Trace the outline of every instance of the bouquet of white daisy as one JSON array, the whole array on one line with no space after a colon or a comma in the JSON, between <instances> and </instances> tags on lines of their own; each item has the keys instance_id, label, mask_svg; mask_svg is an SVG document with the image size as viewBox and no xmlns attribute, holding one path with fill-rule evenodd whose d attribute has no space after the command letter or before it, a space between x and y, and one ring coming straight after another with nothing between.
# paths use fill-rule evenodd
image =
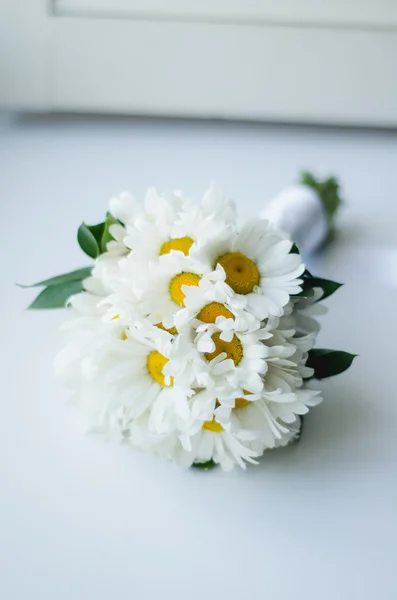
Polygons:
<instances>
[{"instance_id":1,"label":"bouquet of white daisy","mask_svg":"<svg viewBox=\"0 0 397 600\"><path fill-rule=\"evenodd\" d=\"M320 392L307 385L308 380L334 375L348 369L355 355L335 350L314 349L319 326L315 318L317 303L336 291L340 284L313 276L306 270L297 247L288 236L265 219L259 219L237 226L234 202L213 184L197 205L179 193L161 194L149 189L142 206L127 192L111 200L105 222L92 226L82 224L78 231L78 241L83 251L94 260L94 265L37 283L44 289L29 308L52 308L69 305L70 318L65 325L67 342L56 359L56 371L72 391L71 399L87 429L101 432L172 460L185 467L196 466L207 469L218 464L225 470L255 462L265 450L285 445L299 436L302 416L321 401Z\"/></svg>"}]
</instances>

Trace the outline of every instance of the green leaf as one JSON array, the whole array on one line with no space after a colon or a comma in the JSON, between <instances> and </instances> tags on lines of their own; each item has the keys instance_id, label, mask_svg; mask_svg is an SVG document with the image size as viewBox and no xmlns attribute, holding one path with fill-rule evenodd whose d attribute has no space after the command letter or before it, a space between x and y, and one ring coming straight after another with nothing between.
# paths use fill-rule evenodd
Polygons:
<instances>
[{"instance_id":1,"label":"green leaf","mask_svg":"<svg viewBox=\"0 0 397 600\"><path fill-rule=\"evenodd\" d=\"M101 240L101 245L100 245L102 253L106 252L107 250L107 243L115 238L110 234L109 229L111 225L120 223L119 222L119 221L112 216L111 214L107 214L106 220L104 224L104 228Z\"/></svg>"},{"instance_id":2,"label":"green leaf","mask_svg":"<svg viewBox=\"0 0 397 600\"><path fill-rule=\"evenodd\" d=\"M100 253L100 243L103 233L104 227L104 223L94 226L88 226L84 223L82 223L79 228L77 234L77 239L80 246L83 251L90 257L95 259Z\"/></svg>"},{"instance_id":3,"label":"green leaf","mask_svg":"<svg viewBox=\"0 0 397 600\"><path fill-rule=\"evenodd\" d=\"M330 177L325 180L320 180L314 177L312 173L308 172L303 172L300 179L300 183L313 189L321 201L327 218L329 231L332 231L334 223L335 216L339 208L343 201L340 195L340 187L339 183L335 177Z\"/></svg>"},{"instance_id":4,"label":"green leaf","mask_svg":"<svg viewBox=\"0 0 397 600\"><path fill-rule=\"evenodd\" d=\"M296 254L300 254L299 248L298 247L295 242L294 244L293 242L293 244L290 250L290 253Z\"/></svg>"},{"instance_id":5,"label":"green leaf","mask_svg":"<svg viewBox=\"0 0 397 600\"><path fill-rule=\"evenodd\" d=\"M95 258L107 250L106 246L109 241L114 240L109 230L111 225L119 223L120 222L109 213L107 213L105 221L96 225L87 225L84 223L80 226L77 234L79 245L86 254L92 258Z\"/></svg>"},{"instance_id":6,"label":"green leaf","mask_svg":"<svg viewBox=\"0 0 397 600\"><path fill-rule=\"evenodd\" d=\"M316 277L311 276L307 270L304 275L304 279L302 287L302 292L297 296L307 297L307 293L315 288L321 288L323 293L322 297L317 301L322 301L329 297L339 289L343 284L334 281Z\"/></svg>"},{"instance_id":7,"label":"green leaf","mask_svg":"<svg viewBox=\"0 0 397 600\"><path fill-rule=\"evenodd\" d=\"M334 281L316 277L312 277L311 282L313 287L319 287L322 289L323 293L322 297L318 300L323 300L327 298L337 291L343 284Z\"/></svg>"},{"instance_id":8,"label":"green leaf","mask_svg":"<svg viewBox=\"0 0 397 600\"><path fill-rule=\"evenodd\" d=\"M88 228L95 238L99 247L100 247L105 227L105 222L101 222L101 223L94 225L87 225Z\"/></svg>"},{"instance_id":9,"label":"green leaf","mask_svg":"<svg viewBox=\"0 0 397 600\"><path fill-rule=\"evenodd\" d=\"M73 295L82 291L83 286L81 279L80 281L71 281L45 287L28 308L31 309L51 309L65 307L68 299Z\"/></svg>"},{"instance_id":10,"label":"green leaf","mask_svg":"<svg viewBox=\"0 0 397 600\"><path fill-rule=\"evenodd\" d=\"M213 468L217 466L217 465L212 459L210 460L205 462L199 463L193 463L191 466L194 468L198 468L206 471Z\"/></svg>"},{"instance_id":11,"label":"green leaf","mask_svg":"<svg viewBox=\"0 0 397 600\"><path fill-rule=\"evenodd\" d=\"M347 370L351 365L354 359L357 355L342 351L326 349L314 349L309 351L309 356L306 365L314 369L314 373L313 377L317 379L321 379L337 375Z\"/></svg>"},{"instance_id":12,"label":"green leaf","mask_svg":"<svg viewBox=\"0 0 397 600\"><path fill-rule=\"evenodd\" d=\"M39 282L34 284L26 285L16 284L20 286L18 287L27 288L43 286L52 286L73 281L80 281L90 276L93 267L85 267L80 269L56 276L52 278L45 280Z\"/></svg>"}]
</instances>

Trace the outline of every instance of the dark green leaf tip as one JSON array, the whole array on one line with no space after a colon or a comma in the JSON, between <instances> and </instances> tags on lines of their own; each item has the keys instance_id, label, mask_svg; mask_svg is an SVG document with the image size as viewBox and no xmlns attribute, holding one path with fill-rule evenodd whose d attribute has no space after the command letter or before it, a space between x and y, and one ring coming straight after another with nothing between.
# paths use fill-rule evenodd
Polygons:
<instances>
[{"instance_id":1,"label":"dark green leaf tip","mask_svg":"<svg viewBox=\"0 0 397 600\"><path fill-rule=\"evenodd\" d=\"M338 290L343 284L330 280L313 276L306 270L303 277L302 291L294 297L301 298L305 298L310 297L311 293L314 288L320 288L322 291L322 295L317 301L322 301L328 298Z\"/></svg>"},{"instance_id":2,"label":"dark green leaf tip","mask_svg":"<svg viewBox=\"0 0 397 600\"><path fill-rule=\"evenodd\" d=\"M326 349L310 349L306 366L314 369L313 377L317 379L321 379L337 375L347 370L351 365L353 361L358 355L343 351Z\"/></svg>"},{"instance_id":3,"label":"dark green leaf tip","mask_svg":"<svg viewBox=\"0 0 397 600\"><path fill-rule=\"evenodd\" d=\"M204 462L193 463L191 466L194 468L196 468L207 471L217 466L217 465L211 458L211 460Z\"/></svg>"},{"instance_id":4,"label":"dark green leaf tip","mask_svg":"<svg viewBox=\"0 0 397 600\"><path fill-rule=\"evenodd\" d=\"M318 287L322 289L323 294L319 300L320 301L324 300L328 298L345 284L337 282L330 280L324 279L322 278L312 277L311 281L312 285L312 288Z\"/></svg>"}]
</instances>

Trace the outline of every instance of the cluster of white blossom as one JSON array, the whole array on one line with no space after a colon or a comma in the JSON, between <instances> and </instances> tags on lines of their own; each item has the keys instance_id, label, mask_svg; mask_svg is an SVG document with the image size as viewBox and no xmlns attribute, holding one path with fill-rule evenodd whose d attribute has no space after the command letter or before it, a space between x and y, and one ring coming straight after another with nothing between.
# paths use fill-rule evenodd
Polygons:
<instances>
[{"instance_id":1,"label":"cluster of white blossom","mask_svg":"<svg viewBox=\"0 0 397 600\"><path fill-rule=\"evenodd\" d=\"M56 369L73 392L72 399L88 428L127 440L134 445L154 452L183 466L212 461L226 470L256 462L266 449L287 444L299 432L300 416L320 401L319 392L306 388L303 381L313 373L306 365L309 350L313 347L318 329L318 323L307 314L308 301L299 297L304 269L300 254L291 251L292 243L285 234L259 218L237 227L234 204L215 186L211 186L198 205L178 194L159 194L152 189L147 192L143 207L126 192L110 201L109 211L117 221L110 229L113 240L108 243L106 252L97 257L91 276L83 282L85 290L71 298L73 316L66 324L68 339L56 361Z\"/></svg>"}]
</instances>

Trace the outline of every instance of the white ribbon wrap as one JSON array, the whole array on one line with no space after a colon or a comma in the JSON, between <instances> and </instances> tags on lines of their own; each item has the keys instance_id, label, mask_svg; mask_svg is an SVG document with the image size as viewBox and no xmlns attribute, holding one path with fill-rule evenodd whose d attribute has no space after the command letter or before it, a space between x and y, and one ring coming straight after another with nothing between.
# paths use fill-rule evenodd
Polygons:
<instances>
[{"instance_id":1,"label":"white ribbon wrap","mask_svg":"<svg viewBox=\"0 0 397 600\"><path fill-rule=\"evenodd\" d=\"M260 214L261 218L267 219L276 227L286 232L296 244L303 255L307 255L315 251L325 240L328 234L328 226L326 217L322 203L318 196L312 188L302 185L295 185L281 191L280 193L268 202L263 210Z\"/></svg>"}]
</instances>

